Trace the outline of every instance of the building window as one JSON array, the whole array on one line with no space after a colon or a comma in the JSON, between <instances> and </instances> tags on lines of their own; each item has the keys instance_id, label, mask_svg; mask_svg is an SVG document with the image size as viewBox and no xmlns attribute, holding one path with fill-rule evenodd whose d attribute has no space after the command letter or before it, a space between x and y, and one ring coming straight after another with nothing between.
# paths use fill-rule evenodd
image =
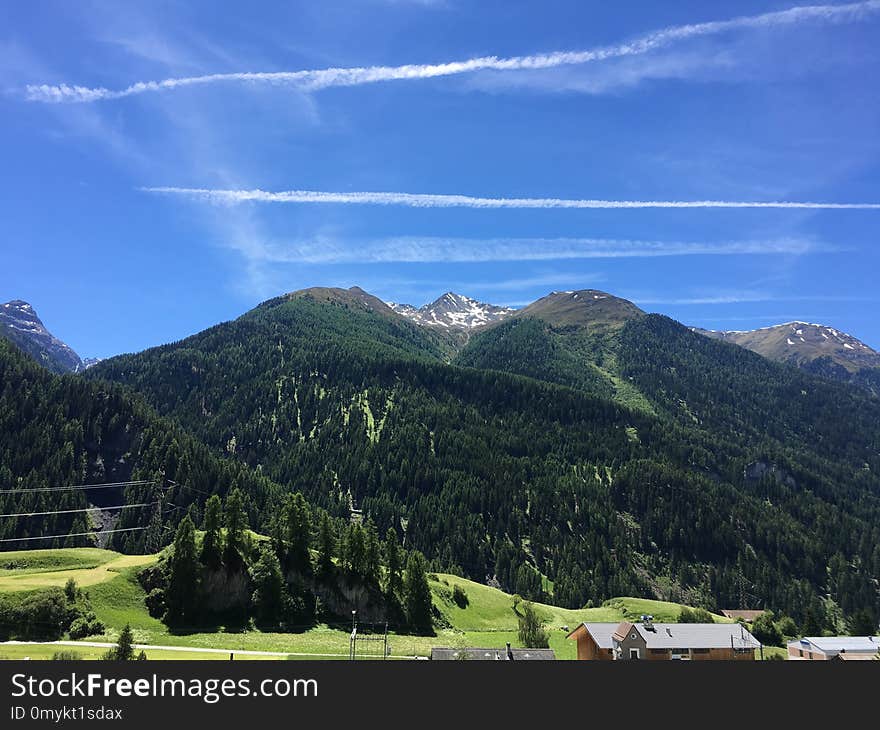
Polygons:
<instances>
[{"instance_id":1,"label":"building window","mask_svg":"<svg viewBox=\"0 0 880 730\"><path fill-rule=\"evenodd\" d=\"M651 654L658 655L662 655L667 653L667 649L661 649L653 648L649 650Z\"/></svg>"},{"instance_id":2,"label":"building window","mask_svg":"<svg viewBox=\"0 0 880 730\"><path fill-rule=\"evenodd\" d=\"M695 648L691 650L694 654L707 654L711 651L707 648Z\"/></svg>"},{"instance_id":3,"label":"building window","mask_svg":"<svg viewBox=\"0 0 880 730\"><path fill-rule=\"evenodd\" d=\"M631 648L629 651L629 655L630 659L640 659L640 650L637 648Z\"/></svg>"}]
</instances>

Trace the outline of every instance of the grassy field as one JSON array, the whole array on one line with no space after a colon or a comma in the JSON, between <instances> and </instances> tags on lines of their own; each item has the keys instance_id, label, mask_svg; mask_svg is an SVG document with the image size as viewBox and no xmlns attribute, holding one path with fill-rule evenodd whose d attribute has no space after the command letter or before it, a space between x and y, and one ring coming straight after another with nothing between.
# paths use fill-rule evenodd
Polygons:
<instances>
[{"instance_id":1,"label":"grassy field","mask_svg":"<svg viewBox=\"0 0 880 730\"><path fill-rule=\"evenodd\" d=\"M59 651L75 654L79 660L100 660L108 649L86 646L76 647L41 644L13 645L0 645L0 660L11 660L28 658L32 660L50 660ZM228 656L209 653L186 652L182 651L149 649L145 651L148 660L228 660ZM285 657L272 657L241 655L235 655L234 659L238 661L245 660L277 660Z\"/></svg>"},{"instance_id":2,"label":"grassy field","mask_svg":"<svg viewBox=\"0 0 880 730\"><path fill-rule=\"evenodd\" d=\"M132 627L136 643L162 646L282 652L291 654L290 658L319 658L348 657L350 631L324 626L316 626L300 633L275 633L256 631L224 632L220 626L216 630L185 634L173 634L161 621L150 616L144 604L145 593L135 577L142 566L155 562L159 556L127 556L96 549L69 549L0 553L0 566L13 566L0 570L0 591L23 591L53 585L63 586L70 576L87 589L97 617L109 628L104 635L89 637L89 641L115 642L122 627L127 624ZM433 646L455 647L474 646L502 649L508 642L517 647L517 617L513 609L513 596L496 589L452 575L441 574L429 581L435 605L442 614L445 625L433 638L391 634L389 641L392 657L428 656ZM546 622L551 644L559 659L575 659L576 643L566 639L567 632L583 621L617 622L651 613L657 621L676 621L682 605L638 598L617 598L595 608L572 610L541 604L534 604ZM63 646L0 645L0 658L49 658ZM148 659L227 659L227 655L159 650L148 650ZM85 658L98 658L105 649L84 646L73 648ZM467 596L467 604L461 608L451 599L454 586L462 588ZM722 616L716 616L715 621L726 621Z\"/></svg>"},{"instance_id":3,"label":"grassy field","mask_svg":"<svg viewBox=\"0 0 880 730\"><path fill-rule=\"evenodd\" d=\"M119 557L119 553L113 551L96 548L71 548L62 550L49 549L45 550L29 550L0 552L0 575L9 575L19 572L35 573L74 569L85 569L97 567Z\"/></svg>"},{"instance_id":4,"label":"grassy field","mask_svg":"<svg viewBox=\"0 0 880 730\"><path fill-rule=\"evenodd\" d=\"M513 631L517 630L517 617L513 610L513 597L497 589L452 575L438 574L438 581L431 581L435 604L454 627L460 630L472 632L506 630ZM583 621L606 622L617 622L628 619L637 619L644 614L651 614L657 622L676 622L683 605L654 600L633 598L616 598L599 607L584 609L566 609L538 603L534 605L547 622L548 628L561 628L567 625L571 630ZM451 591L457 584L466 592L469 602L463 609L451 601ZM714 616L715 622L728 622L725 617L718 615Z\"/></svg>"},{"instance_id":5,"label":"grassy field","mask_svg":"<svg viewBox=\"0 0 880 730\"><path fill-rule=\"evenodd\" d=\"M63 587L70 578L74 579L80 587L86 588L109 580L126 569L148 565L158 558L154 555L125 555L95 548L73 548L69 549L5 552L0 554L0 592L15 592L55 586Z\"/></svg>"}]
</instances>

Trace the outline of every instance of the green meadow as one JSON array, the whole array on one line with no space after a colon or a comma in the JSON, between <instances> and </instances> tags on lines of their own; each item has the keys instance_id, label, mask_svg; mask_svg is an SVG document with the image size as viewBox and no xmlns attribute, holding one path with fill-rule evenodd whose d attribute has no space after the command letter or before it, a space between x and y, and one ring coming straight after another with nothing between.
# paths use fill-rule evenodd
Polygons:
<instances>
[{"instance_id":1,"label":"green meadow","mask_svg":"<svg viewBox=\"0 0 880 730\"><path fill-rule=\"evenodd\" d=\"M131 625L136 643L171 647L282 652L296 658L348 658L350 631L318 625L300 633L277 633L254 630L224 631L223 627L195 633L173 633L159 620L150 616L144 603L145 593L136 578L138 571L159 559L157 555L128 556L104 550L81 548L0 553L0 592L26 591L51 586L63 587L70 577L88 592L95 614L108 628L104 635L88 637L90 642L115 642L123 625ZM435 636L429 637L392 634L388 639L392 658L428 656L433 646L503 648L508 642L517 647L517 616L514 610L514 597L497 589L452 575L438 574L429 578L434 603L442 618ZM616 622L650 614L658 621L677 621L682 605L638 598L615 598L598 607L573 610L542 604L533 604L546 623L551 645L560 659L575 659L576 644L565 636L582 621ZM0 644L0 658L50 659L57 650L74 651L84 659L97 658L105 652L104 648ZM186 652L170 650L147 650L149 659L229 659L226 654ZM467 600L459 606L452 597L455 586L463 590ZM373 648L358 647L363 656L381 651L378 644ZM273 658L238 655L236 659Z\"/></svg>"}]
</instances>

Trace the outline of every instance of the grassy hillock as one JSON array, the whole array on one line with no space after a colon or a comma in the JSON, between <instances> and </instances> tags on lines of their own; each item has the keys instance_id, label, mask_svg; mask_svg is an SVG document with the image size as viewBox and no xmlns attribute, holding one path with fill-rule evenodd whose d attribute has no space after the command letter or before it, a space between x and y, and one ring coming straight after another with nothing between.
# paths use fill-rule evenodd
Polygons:
<instances>
[{"instance_id":1,"label":"grassy hillock","mask_svg":"<svg viewBox=\"0 0 880 730\"><path fill-rule=\"evenodd\" d=\"M72 548L64 550L50 549L13 551L0 553L0 577L22 572L30 573L47 572L72 569L86 569L98 567L120 556L117 552L97 548Z\"/></svg>"},{"instance_id":2,"label":"grassy hillock","mask_svg":"<svg viewBox=\"0 0 880 730\"><path fill-rule=\"evenodd\" d=\"M124 555L112 551L93 548L70 548L30 551L20 551L0 553L0 593L32 590L54 586L63 587L70 578L74 579L79 587L86 588L106 581L116 576L123 570L134 567L143 567L156 561L157 555Z\"/></svg>"}]
</instances>

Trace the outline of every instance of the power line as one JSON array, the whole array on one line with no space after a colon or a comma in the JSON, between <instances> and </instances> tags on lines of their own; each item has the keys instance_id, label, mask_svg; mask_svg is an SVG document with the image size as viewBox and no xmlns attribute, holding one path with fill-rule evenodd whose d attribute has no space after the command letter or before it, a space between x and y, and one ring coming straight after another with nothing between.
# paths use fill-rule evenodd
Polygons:
<instances>
[{"instance_id":1,"label":"power line","mask_svg":"<svg viewBox=\"0 0 880 730\"><path fill-rule=\"evenodd\" d=\"M152 502L148 503L143 503L129 504L110 506L94 506L89 508L35 512L8 514L0 514L0 518L9 517L29 517L56 514L65 514L107 510L131 508L156 505L159 502Z\"/></svg>"},{"instance_id":2,"label":"power line","mask_svg":"<svg viewBox=\"0 0 880 730\"><path fill-rule=\"evenodd\" d=\"M0 543L40 540L57 539L82 536L93 536L105 534L109 534L145 530L149 527L134 527L132 528L126 528L89 532L72 533L66 534L31 537L12 538L0 539Z\"/></svg>"},{"instance_id":3,"label":"power line","mask_svg":"<svg viewBox=\"0 0 880 730\"><path fill-rule=\"evenodd\" d=\"M50 487L40 487L28 489L8 489L0 490L0 494L26 494L34 492L50 492L115 488L131 486L138 486L142 485L153 484L154 480L140 480L134 481L89 485L60 486Z\"/></svg>"},{"instance_id":4,"label":"power line","mask_svg":"<svg viewBox=\"0 0 880 730\"><path fill-rule=\"evenodd\" d=\"M167 480L169 484L175 487L179 487L184 489L188 489L194 492L208 496L214 496L214 493L209 492L202 490L183 484L181 484L171 480Z\"/></svg>"}]
</instances>

